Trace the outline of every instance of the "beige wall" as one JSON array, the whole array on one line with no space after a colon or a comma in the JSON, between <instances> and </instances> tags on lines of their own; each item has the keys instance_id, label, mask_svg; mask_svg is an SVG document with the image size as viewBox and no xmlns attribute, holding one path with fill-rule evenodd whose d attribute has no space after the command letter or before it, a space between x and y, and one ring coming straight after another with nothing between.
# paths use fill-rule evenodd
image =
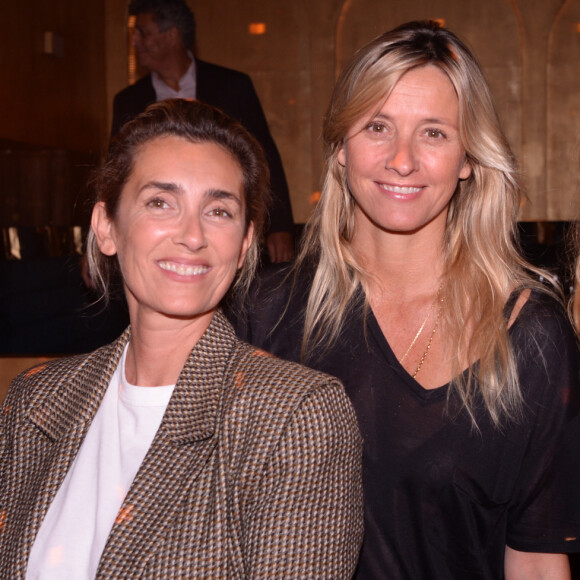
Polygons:
<instances>
[{"instance_id":1,"label":"beige wall","mask_svg":"<svg viewBox=\"0 0 580 580\"><path fill-rule=\"evenodd\" d=\"M579 172L580 75L575 71L580 58L580 0L340 0L296 0L290 3L267 0L189 0L198 20L198 51L201 58L248 72L253 78L283 158L290 185L295 219L303 223L311 211L310 195L320 187L321 159L320 122L332 89L336 69L356 48L380 32L411 18L441 18L472 46L481 61L495 95L510 143L521 159L531 201L521 210L523 219L570 219L580 214L576 191ZM8 25L0 41L3 81L0 85L0 138L97 153L107 145L113 95L127 83L126 0L86 0L82 2L29 0L26 4L12 3L5 7ZM42 54L42 33L47 30L59 33L64 41L64 58ZM249 22L265 22L268 28L263 36L248 35Z\"/></svg>"}]
</instances>

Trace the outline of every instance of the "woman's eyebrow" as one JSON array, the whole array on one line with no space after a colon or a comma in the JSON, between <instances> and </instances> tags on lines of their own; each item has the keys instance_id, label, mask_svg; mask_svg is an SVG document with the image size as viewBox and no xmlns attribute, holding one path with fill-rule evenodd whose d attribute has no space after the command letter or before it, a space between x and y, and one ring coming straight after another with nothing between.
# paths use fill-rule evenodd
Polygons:
<instances>
[{"instance_id":1,"label":"woman's eyebrow","mask_svg":"<svg viewBox=\"0 0 580 580\"><path fill-rule=\"evenodd\" d=\"M178 194L183 192L183 188L176 183L172 182L151 181L146 183L141 187L140 192L151 188L156 189L162 190Z\"/></svg>"},{"instance_id":2,"label":"woman's eyebrow","mask_svg":"<svg viewBox=\"0 0 580 580\"><path fill-rule=\"evenodd\" d=\"M217 189L210 189L205 192L205 197L212 199L225 199L230 200L236 203L241 206L242 204L239 194L234 193L226 190L215 188Z\"/></svg>"},{"instance_id":3,"label":"woman's eyebrow","mask_svg":"<svg viewBox=\"0 0 580 580\"><path fill-rule=\"evenodd\" d=\"M421 119L421 123L426 123L439 124L450 125L454 126L453 120L443 117L426 117ZM394 118L392 116L385 113L380 112L375 115L371 116L369 120L380 120L393 121Z\"/></svg>"}]
</instances>

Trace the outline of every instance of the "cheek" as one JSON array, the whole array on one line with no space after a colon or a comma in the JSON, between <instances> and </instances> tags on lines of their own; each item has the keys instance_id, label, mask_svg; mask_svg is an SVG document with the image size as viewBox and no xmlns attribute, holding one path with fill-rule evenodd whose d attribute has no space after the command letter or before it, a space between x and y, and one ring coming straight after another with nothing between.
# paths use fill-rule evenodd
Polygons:
<instances>
[{"instance_id":1,"label":"cheek","mask_svg":"<svg viewBox=\"0 0 580 580\"><path fill-rule=\"evenodd\" d=\"M456 154L458 155L448 155L443 157L436 155L430 155L424 158L423 166L428 167L432 176L436 176L442 182L456 183L460 179L462 179L464 164L464 156Z\"/></svg>"},{"instance_id":2,"label":"cheek","mask_svg":"<svg viewBox=\"0 0 580 580\"><path fill-rule=\"evenodd\" d=\"M380 167L377 167L378 160L372 154L366 155L360 155L359 152L351 152L348 157L348 162L345 167L345 173L348 184L353 192L369 179L376 178L380 173Z\"/></svg>"},{"instance_id":3,"label":"cheek","mask_svg":"<svg viewBox=\"0 0 580 580\"><path fill-rule=\"evenodd\" d=\"M146 227L142 224L136 223L129 224L119 224L115 234L115 243L117 247L117 253L119 261L122 264L129 259L134 260L141 252L145 252L149 246L153 243L156 237L156 232L151 228Z\"/></svg>"}]
</instances>

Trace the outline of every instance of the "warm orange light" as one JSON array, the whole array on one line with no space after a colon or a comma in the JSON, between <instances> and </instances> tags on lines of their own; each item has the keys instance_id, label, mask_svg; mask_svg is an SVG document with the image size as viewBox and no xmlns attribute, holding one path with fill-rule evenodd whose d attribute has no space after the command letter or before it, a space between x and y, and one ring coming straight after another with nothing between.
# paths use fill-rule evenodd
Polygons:
<instances>
[{"instance_id":1,"label":"warm orange light","mask_svg":"<svg viewBox=\"0 0 580 580\"><path fill-rule=\"evenodd\" d=\"M579 33L580 33L580 22L576 23L576 32Z\"/></svg>"},{"instance_id":2,"label":"warm orange light","mask_svg":"<svg viewBox=\"0 0 580 580\"><path fill-rule=\"evenodd\" d=\"M118 524L124 523L125 524L133 520L133 512L135 505L129 504L121 508L118 513L116 518L115 523Z\"/></svg>"},{"instance_id":3,"label":"warm orange light","mask_svg":"<svg viewBox=\"0 0 580 580\"><path fill-rule=\"evenodd\" d=\"M28 378L38 373L43 371L46 367L48 365L44 364L41 364L31 369L26 373L25 377Z\"/></svg>"},{"instance_id":4,"label":"warm orange light","mask_svg":"<svg viewBox=\"0 0 580 580\"><path fill-rule=\"evenodd\" d=\"M248 28L249 34L254 35L262 35L266 33L266 23L260 22L258 23L249 23Z\"/></svg>"},{"instance_id":5,"label":"warm orange light","mask_svg":"<svg viewBox=\"0 0 580 580\"><path fill-rule=\"evenodd\" d=\"M312 205L314 205L318 203L321 197L321 193L320 191L316 191L309 195L309 203Z\"/></svg>"},{"instance_id":6,"label":"warm orange light","mask_svg":"<svg viewBox=\"0 0 580 580\"><path fill-rule=\"evenodd\" d=\"M137 61L136 57L135 48L132 42L135 26L136 16L130 14L128 21L129 43L128 68L128 80L129 84L134 84L137 79Z\"/></svg>"},{"instance_id":7,"label":"warm orange light","mask_svg":"<svg viewBox=\"0 0 580 580\"><path fill-rule=\"evenodd\" d=\"M437 23L440 27L445 27L446 23L446 20L443 18L434 18L433 21Z\"/></svg>"}]
</instances>

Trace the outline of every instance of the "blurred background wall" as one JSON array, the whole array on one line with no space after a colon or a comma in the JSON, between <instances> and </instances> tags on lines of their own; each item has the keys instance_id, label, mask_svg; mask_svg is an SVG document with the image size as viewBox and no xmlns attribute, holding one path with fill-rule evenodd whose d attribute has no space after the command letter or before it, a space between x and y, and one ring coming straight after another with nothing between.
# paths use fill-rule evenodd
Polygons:
<instances>
[{"instance_id":1,"label":"blurred background wall","mask_svg":"<svg viewBox=\"0 0 580 580\"><path fill-rule=\"evenodd\" d=\"M321 173L320 124L337 71L355 49L381 32L409 19L438 18L470 44L481 61L493 90L511 145L519 156L529 192L529 201L522 209L523 220L568 220L580 214L576 193L579 173L580 57L580 0L319 0L295 0L291 2L264 0L189 0L198 20L198 53L201 58L247 72L252 76L282 156L290 185L295 221L304 222L309 216ZM29 0L25 3L4 2L5 29L0 41L2 81L0 85L0 146L2 153L0 172L4 198L17 190L16 207L23 199L36 208L34 216L19 208L2 218L2 225L59 222L59 226L75 219L66 209L74 200L83 178L75 168L97 161L107 145L113 95L128 83L127 1L123 0ZM250 24L265 24L264 34L250 34ZM44 151L36 159L33 151Z\"/></svg>"}]
</instances>

